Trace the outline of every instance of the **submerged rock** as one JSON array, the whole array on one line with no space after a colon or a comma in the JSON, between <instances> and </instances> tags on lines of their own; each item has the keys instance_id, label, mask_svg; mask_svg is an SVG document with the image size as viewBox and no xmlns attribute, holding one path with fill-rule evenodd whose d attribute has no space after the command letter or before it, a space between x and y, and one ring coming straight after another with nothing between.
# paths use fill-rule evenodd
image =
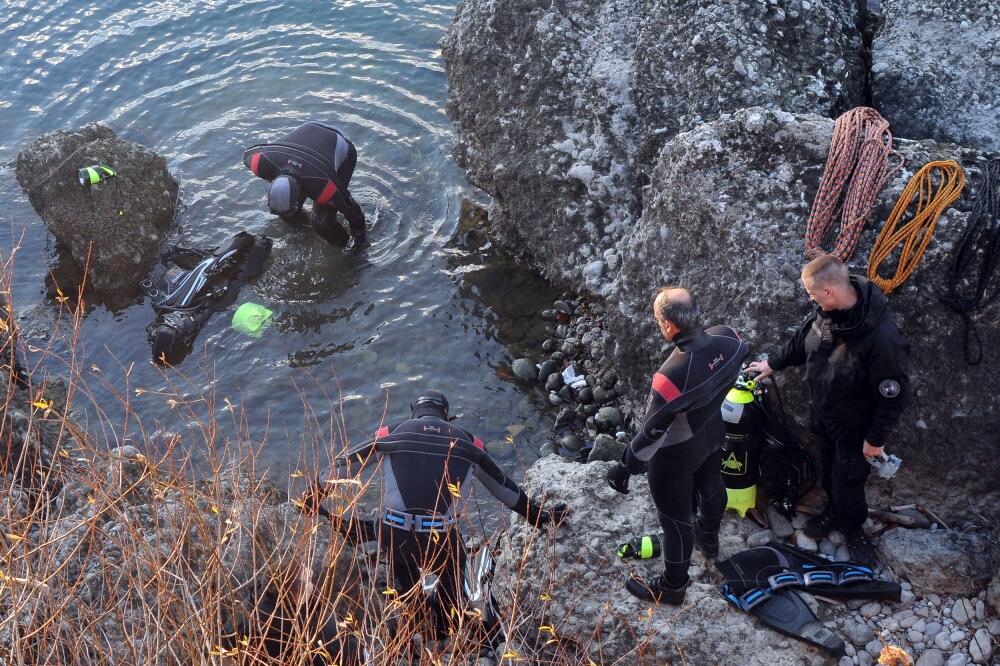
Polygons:
<instances>
[{"instance_id":1,"label":"submerged rock","mask_svg":"<svg viewBox=\"0 0 1000 666\"><path fill-rule=\"evenodd\" d=\"M168 171L164 159L139 144L119 139L112 130L93 123L73 132L55 132L36 139L19 153L16 162L17 180L35 210L58 241L67 249L78 267L87 266L87 285L100 292L136 292L173 220L178 194L178 184ZM77 181L77 169L102 163L112 166L118 175L101 183L82 188Z\"/></svg>"}]
</instances>

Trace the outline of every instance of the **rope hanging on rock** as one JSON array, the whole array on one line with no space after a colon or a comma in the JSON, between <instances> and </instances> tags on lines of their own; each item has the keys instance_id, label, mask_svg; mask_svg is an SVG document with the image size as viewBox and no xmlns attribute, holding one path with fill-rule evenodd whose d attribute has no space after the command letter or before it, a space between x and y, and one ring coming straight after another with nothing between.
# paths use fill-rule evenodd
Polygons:
<instances>
[{"instance_id":1,"label":"rope hanging on rock","mask_svg":"<svg viewBox=\"0 0 1000 666\"><path fill-rule=\"evenodd\" d=\"M912 274L928 245L942 213L949 206L960 196L965 184L964 172L956 161L932 161L922 167L907 183L885 225L877 238L869 256L868 278L888 294L895 290ZM889 278L878 276L878 268L901 243L902 251L896 266L895 274ZM916 208L910 221L901 222L916 198Z\"/></svg>"},{"instance_id":2,"label":"rope hanging on rock","mask_svg":"<svg viewBox=\"0 0 1000 666\"><path fill-rule=\"evenodd\" d=\"M876 110L869 107L858 107L841 115L836 121L830 148L817 194L814 200L806 232L806 256L811 259L826 253L822 246L823 242L838 220L841 227L832 253L846 263L853 253L870 212L880 191L902 166L902 157L893 151L889 124ZM900 162L890 170L889 159L893 154Z\"/></svg>"},{"instance_id":3,"label":"rope hanging on rock","mask_svg":"<svg viewBox=\"0 0 1000 666\"><path fill-rule=\"evenodd\" d=\"M995 288L992 294L987 296L990 281L1000 260L1000 159L993 159L987 163L983 171L983 181L967 223L966 228L953 256L952 263L946 279L946 292L942 297L943 302L962 316L965 324L964 349L967 364L976 365L982 361L982 342L971 317L972 312L989 304L1000 294L1000 287ZM960 287L973 283L975 289L971 292ZM974 273L977 262L979 273Z\"/></svg>"}]
</instances>

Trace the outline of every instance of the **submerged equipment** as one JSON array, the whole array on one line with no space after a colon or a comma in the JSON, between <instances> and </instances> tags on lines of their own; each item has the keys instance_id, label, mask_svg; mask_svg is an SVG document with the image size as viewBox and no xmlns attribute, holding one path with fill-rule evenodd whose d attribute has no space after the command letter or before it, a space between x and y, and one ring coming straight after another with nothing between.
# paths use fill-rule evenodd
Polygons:
<instances>
[{"instance_id":1,"label":"submerged equipment","mask_svg":"<svg viewBox=\"0 0 1000 666\"><path fill-rule=\"evenodd\" d=\"M616 555L621 559L632 558L645 560L655 558L659 556L661 552L661 547L660 540L658 535L644 535L635 537L627 542L620 544L616 550Z\"/></svg>"},{"instance_id":2,"label":"submerged equipment","mask_svg":"<svg viewBox=\"0 0 1000 666\"><path fill-rule=\"evenodd\" d=\"M812 206L805 236L806 256L811 259L825 253L823 242L839 221L840 230L832 253L846 263L854 251L878 195L885 185L902 168L903 160L892 148L892 137L888 122L875 109L868 107L857 107L839 116L835 123L831 144L818 190ZM890 169L889 158L895 154L899 164Z\"/></svg>"},{"instance_id":3,"label":"submerged equipment","mask_svg":"<svg viewBox=\"0 0 1000 666\"><path fill-rule=\"evenodd\" d=\"M152 350L154 361L160 363L177 363L202 326L214 312L227 308L234 302L241 284L259 276L270 253L272 241L266 237L241 231L231 238L227 246L206 251L175 247L170 248L165 257L176 265L157 281L147 279L139 283L150 300L158 318L146 328ZM182 264L192 265L185 271Z\"/></svg>"},{"instance_id":4,"label":"submerged equipment","mask_svg":"<svg viewBox=\"0 0 1000 666\"><path fill-rule=\"evenodd\" d=\"M982 183L968 219L966 228L953 256L946 280L947 289L942 299L946 305L962 316L965 325L964 352L968 365L976 365L982 361L982 342L971 317L971 313L990 304L1000 293L1000 288L994 287L992 293L987 295L997 264L1000 260L1000 158L988 161L983 169ZM972 289L962 288L966 284L974 285Z\"/></svg>"},{"instance_id":5,"label":"submerged equipment","mask_svg":"<svg viewBox=\"0 0 1000 666\"><path fill-rule=\"evenodd\" d=\"M113 167L103 163L93 165L78 169L77 174L78 181L81 187L86 188L100 183L115 177L117 173Z\"/></svg>"},{"instance_id":6,"label":"submerged equipment","mask_svg":"<svg viewBox=\"0 0 1000 666\"><path fill-rule=\"evenodd\" d=\"M727 509L734 509L742 517L757 504L757 485L759 474L764 415L758 399L757 382L741 373L728 393L721 407L722 416L725 426L725 433L722 448L722 467L721 471L727 494Z\"/></svg>"},{"instance_id":7,"label":"submerged equipment","mask_svg":"<svg viewBox=\"0 0 1000 666\"><path fill-rule=\"evenodd\" d=\"M965 185L964 171L956 161L931 161L922 167L908 182L876 240L870 252L867 276L888 295L901 285L913 272L930 242L938 221L944 210L958 199ZM883 278L878 273L879 267L899 243L903 246L892 278ZM900 222L916 199L916 207L911 219L904 223ZM937 171L936 186L934 175Z\"/></svg>"},{"instance_id":8,"label":"submerged equipment","mask_svg":"<svg viewBox=\"0 0 1000 666\"><path fill-rule=\"evenodd\" d=\"M764 546L749 549L715 565L726 579L718 588L721 595L734 606L757 617L767 625L784 634L820 647L835 657L841 656L845 648L844 642L820 622L794 590L800 590L832 598L853 599L863 598L883 601L900 602L901 586L894 582L877 579L871 568L850 562L835 562L784 543L772 542Z\"/></svg>"}]
</instances>

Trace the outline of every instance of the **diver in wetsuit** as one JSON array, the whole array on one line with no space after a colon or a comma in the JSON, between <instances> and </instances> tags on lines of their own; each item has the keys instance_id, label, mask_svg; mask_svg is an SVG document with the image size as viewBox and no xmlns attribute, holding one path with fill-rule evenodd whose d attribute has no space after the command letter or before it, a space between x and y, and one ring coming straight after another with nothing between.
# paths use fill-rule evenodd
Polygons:
<instances>
[{"instance_id":1,"label":"diver in wetsuit","mask_svg":"<svg viewBox=\"0 0 1000 666\"><path fill-rule=\"evenodd\" d=\"M270 210L287 221L297 216L301 211L305 198L314 200L309 222L319 235L330 243L341 247L346 246L349 236L336 219L337 211L344 215L357 245L364 243L366 236L364 212L347 190L357 162L357 151L350 139L339 128L310 120L273 143L254 145L244 152L243 163L257 176L269 181L267 200Z\"/></svg>"},{"instance_id":2,"label":"diver in wetsuit","mask_svg":"<svg viewBox=\"0 0 1000 666\"><path fill-rule=\"evenodd\" d=\"M455 608L460 618L466 605L462 587L467 556L458 521L468 501L472 479L476 478L494 496L537 528L553 523L559 524L569 511L561 504L546 509L531 500L497 465L485 450L481 440L448 420L448 400L439 391L427 390L411 406L411 418L381 427L373 440L356 447L337 459L321 481L321 485L356 476L366 465L381 462L383 502L377 523L355 522L359 540L378 539L382 550L388 549L391 574L401 595L420 584L424 573L433 572L438 576L438 602L432 607L439 635L445 637ZM483 644L496 649L503 639L492 599L486 599L487 608L482 614Z\"/></svg>"},{"instance_id":3,"label":"diver in wetsuit","mask_svg":"<svg viewBox=\"0 0 1000 666\"><path fill-rule=\"evenodd\" d=\"M721 406L726 394L739 374L742 361L750 351L735 330L721 325L702 329L697 304L684 288L665 288L654 298L653 311L661 334L676 347L654 376L644 419L640 429L624 452L622 461L609 468L607 479L613 489L627 494L629 475L638 473L648 464L648 482L663 531L664 573L647 582L633 576L625 586L634 596L659 603L681 605L689 581L687 572L695 539L707 557L714 559L718 554L718 532L726 503L726 493L721 474L721 448L725 431L721 415ZM697 492L699 515L692 525L692 499Z\"/></svg>"}]
</instances>

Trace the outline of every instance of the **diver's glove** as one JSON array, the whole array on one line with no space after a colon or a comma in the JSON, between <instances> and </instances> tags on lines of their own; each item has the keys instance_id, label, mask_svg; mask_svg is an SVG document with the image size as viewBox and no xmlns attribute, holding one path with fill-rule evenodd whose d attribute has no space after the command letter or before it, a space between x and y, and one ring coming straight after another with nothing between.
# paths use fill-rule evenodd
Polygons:
<instances>
[{"instance_id":1,"label":"diver's glove","mask_svg":"<svg viewBox=\"0 0 1000 666\"><path fill-rule=\"evenodd\" d=\"M629 494L629 483L630 473L621 462L616 462L608 471L606 477L611 488L622 494Z\"/></svg>"}]
</instances>

